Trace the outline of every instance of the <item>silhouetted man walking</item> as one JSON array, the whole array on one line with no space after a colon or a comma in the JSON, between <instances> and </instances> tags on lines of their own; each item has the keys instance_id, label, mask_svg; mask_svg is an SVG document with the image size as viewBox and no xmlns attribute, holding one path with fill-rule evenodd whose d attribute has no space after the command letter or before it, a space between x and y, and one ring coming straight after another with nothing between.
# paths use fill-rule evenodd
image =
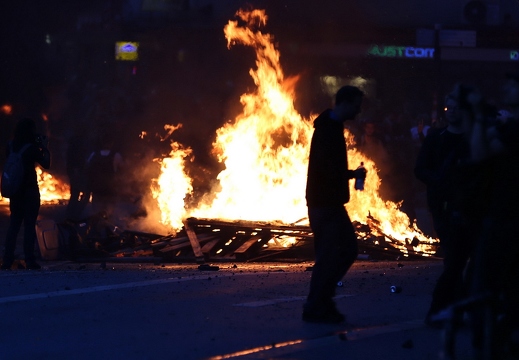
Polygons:
<instances>
[{"instance_id":1,"label":"silhouetted man walking","mask_svg":"<svg viewBox=\"0 0 519 360\"><path fill-rule=\"evenodd\" d=\"M303 320L307 322L328 323L342 323L346 318L337 310L333 300L336 286L356 259L358 251L356 235L352 224L344 205L350 200L349 179L366 177L364 170L348 170L346 142L344 136L344 121L353 120L360 110L364 94L359 88L351 86L345 86L337 91L334 108L326 110L315 119L310 152L307 179L306 196L310 225L314 235L315 259L308 297L303 309Z\"/></svg>"}]
</instances>

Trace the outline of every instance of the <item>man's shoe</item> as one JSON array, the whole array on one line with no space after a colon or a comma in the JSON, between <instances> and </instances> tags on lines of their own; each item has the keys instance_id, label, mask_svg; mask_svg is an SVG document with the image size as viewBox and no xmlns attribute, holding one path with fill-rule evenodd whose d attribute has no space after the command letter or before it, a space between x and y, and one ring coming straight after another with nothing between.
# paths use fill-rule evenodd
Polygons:
<instances>
[{"instance_id":1,"label":"man's shoe","mask_svg":"<svg viewBox=\"0 0 519 360\"><path fill-rule=\"evenodd\" d=\"M26 265L26 269L31 270L40 270L41 268L41 267L38 263L34 262L27 262Z\"/></svg>"},{"instance_id":2,"label":"man's shoe","mask_svg":"<svg viewBox=\"0 0 519 360\"><path fill-rule=\"evenodd\" d=\"M303 311L302 318L303 321L311 323L339 324L345 322L346 319L345 316L336 310L334 311Z\"/></svg>"}]
</instances>

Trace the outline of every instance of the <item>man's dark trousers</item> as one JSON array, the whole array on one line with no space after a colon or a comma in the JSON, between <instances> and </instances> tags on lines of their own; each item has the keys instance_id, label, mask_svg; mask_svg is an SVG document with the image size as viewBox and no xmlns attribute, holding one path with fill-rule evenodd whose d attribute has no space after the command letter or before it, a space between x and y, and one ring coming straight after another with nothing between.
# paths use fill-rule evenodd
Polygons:
<instances>
[{"instance_id":1,"label":"man's dark trousers","mask_svg":"<svg viewBox=\"0 0 519 360\"><path fill-rule=\"evenodd\" d=\"M312 230L314 235L315 259L310 285L310 290L305 308L307 311L320 310L328 306L333 305L333 300L337 284L343 277L356 259L358 252L358 247L356 235L350 219L344 206L338 206L336 207L309 207L308 211L310 224Z\"/></svg>"}]
</instances>

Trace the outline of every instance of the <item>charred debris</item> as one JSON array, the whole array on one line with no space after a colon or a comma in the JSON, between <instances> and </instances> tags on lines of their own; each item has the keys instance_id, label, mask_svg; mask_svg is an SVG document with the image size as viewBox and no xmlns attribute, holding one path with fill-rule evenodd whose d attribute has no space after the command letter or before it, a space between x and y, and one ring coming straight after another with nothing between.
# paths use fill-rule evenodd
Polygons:
<instances>
[{"instance_id":1,"label":"charred debris","mask_svg":"<svg viewBox=\"0 0 519 360\"><path fill-rule=\"evenodd\" d=\"M185 221L182 229L174 235L162 235L122 229L112 224L104 216L98 215L77 223L65 222L59 223L49 220L37 222L38 243L43 260L68 260L84 262L109 261L131 262L178 263L194 262L202 264L208 262L300 262L313 260L313 234L309 226L305 225L267 222L236 221L190 218ZM382 233L377 227L377 221L369 221L368 224L353 222L357 235L359 250L358 260L398 260L431 258L431 255L418 251L420 240L416 238L406 240L405 244Z\"/></svg>"}]
</instances>

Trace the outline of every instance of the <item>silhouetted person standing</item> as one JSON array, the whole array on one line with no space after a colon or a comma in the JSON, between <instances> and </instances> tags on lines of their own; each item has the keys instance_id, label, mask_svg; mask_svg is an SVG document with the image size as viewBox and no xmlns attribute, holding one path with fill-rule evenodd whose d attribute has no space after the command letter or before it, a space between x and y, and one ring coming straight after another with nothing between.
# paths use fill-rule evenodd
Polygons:
<instances>
[{"instance_id":1,"label":"silhouetted person standing","mask_svg":"<svg viewBox=\"0 0 519 360\"><path fill-rule=\"evenodd\" d=\"M484 110L485 103L480 94L474 93L469 97L474 115L472 121L471 153L474 161L483 165L484 176L491 176L490 186L487 191L489 195L484 207L485 213L474 258L473 296L477 297L482 295L489 296L488 305L492 304L495 324L491 335L484 324L488 319L488 309L484 309L481 303L474 310L473 326L476 334L474 344L476 349L484 350L484 344L489 342L488 336L493 335L491 339L492 359L519 359L519 342L517 336L519 332L519 242L517 238L517 223L519 215L519 73L507 74L502 102L510 112L510 117L489 123Z\"/></svg>"},{"instance_id":2,"label":"silhouetted person standing","mask_svg":"<svg viewBox=\"0 0 519 360\"><path fill-rule=\"evenodd\" d=\"M428 207L432 217L435 231L439 239L443 255L444 268L433 290L432 299L425 321L427 325L435 326L432 316L467 295L468 286L464 278L464 271L476 242L478 207L477 203L470 210L467 205L471 200L467 198L471 189L475 184L475 178L472 173L474 169L469 165L470 151L468 138L464 124L464 111L461 107L460 102L468 88L462 85L457 85L451 93L446 96L445 103L446 110L445 115L448 125L442 129L429 131L419 152L414 171L416 177L426 185ZM476 194L481 198L483 194Z\"/></svg>"},{"instance_id":3,"label":"silhouetted person standing","mask_svg":"<svg viewBox=\"0 0 519 360\"><path fill-rule=\"evenodd\" d=\"M24 118L17 123L14 132L13 139L7 147L7 156L12 151L19 152L26 144L30 145L22 152L22 158L24 170L24 176L20 187L16 194L10 198L10 221L5 242L5 249L1 269L7 270L11 268L13 263L17 237L23 221L24 227L23 247L25 258L26 268L36 270L41 268L35 259L34 248L36 237L36 232L35 228L40 206L40 195L35 168L35 163L37 163L45 169L50 168L50 153L47 148L48 142L46 138L37 135L35 121L29 118Z\"/></svg>"},{"instance_id":4,"label":"silhouetted person standing","mask_svg":"<svg viewBox=\"0 0 519 360\"><path fill-rule=\"evenodd\" d=\"M337 92L333 109L326 110L315 119L310 151L307 180L306 195L310 225L314 234L315 260L310 285L309 295L303 309L302 321L322 323L340 323L346 319L336 308L334 300L336 286L354 262L358 253L357 237L345 206L350 197L349 188L349 179L365 178L365 171L348 170L347 152L344 134L344 121L353 120L360 111L364 93L356 87L344 86Z\"/></svg>"}]
</instances>

